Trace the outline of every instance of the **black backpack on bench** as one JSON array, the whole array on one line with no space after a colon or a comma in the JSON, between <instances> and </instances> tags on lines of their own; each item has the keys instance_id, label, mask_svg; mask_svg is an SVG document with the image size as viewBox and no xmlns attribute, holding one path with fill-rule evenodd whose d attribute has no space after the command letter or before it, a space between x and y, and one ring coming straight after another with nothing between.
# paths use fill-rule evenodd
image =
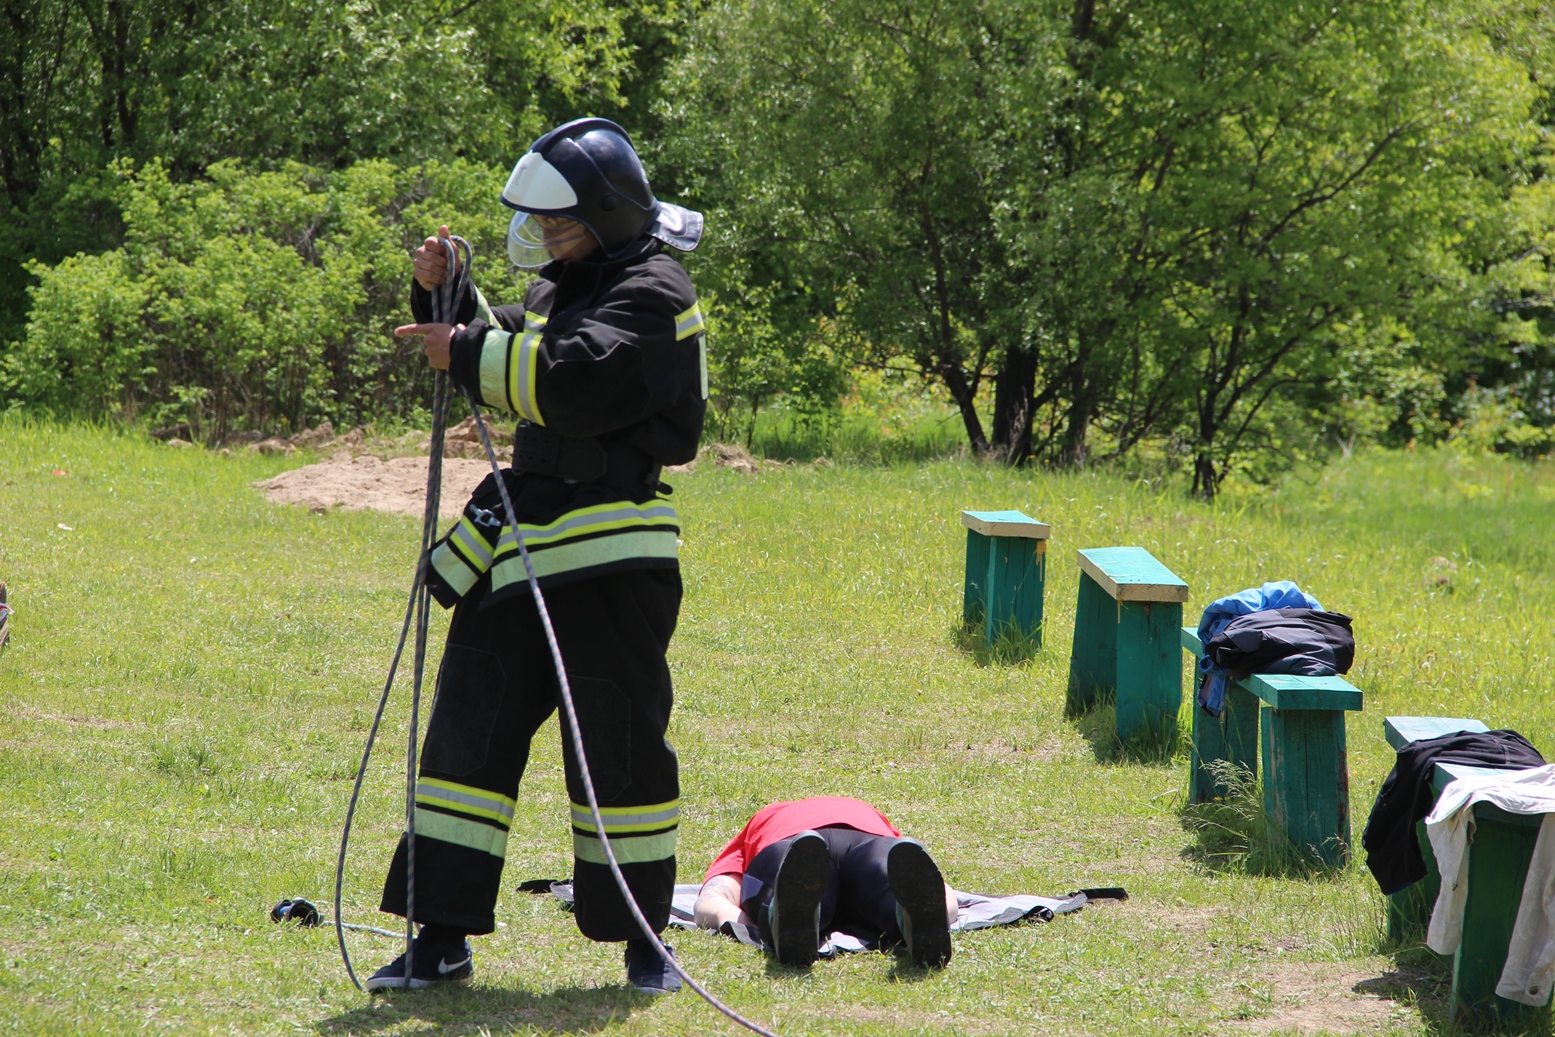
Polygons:
<instances>
[{"instance_id":1,"label":"black backpack on bench","mask_svg":"<svg viewBox=\"0 0 1555 1037\"><path fill-rule=\"evenodd\" d=\"M1346 673L1353 663L1355 646L1350 617L1343 614L1304 608L1286 608L1254 612L1238 617L1205 645L1206 654L1214 664L1238 676L1254 673L1326 676Z\"/></svg>"}]
</instances>

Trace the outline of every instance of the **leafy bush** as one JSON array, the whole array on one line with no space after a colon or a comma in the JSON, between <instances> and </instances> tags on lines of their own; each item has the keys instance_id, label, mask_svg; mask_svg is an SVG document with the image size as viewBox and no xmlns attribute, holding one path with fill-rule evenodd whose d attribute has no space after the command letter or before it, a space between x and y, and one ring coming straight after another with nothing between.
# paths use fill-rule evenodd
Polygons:
<instances>
[{"instance_id":1,"label":"leafy bush","mask_svg":"<svg viewBox=\"0 0 1555 1037\"><path fill-rule=\"evenodd\" d=\"M502 215L492 196L502 172L457 159L450 164L401 168L384 161L364 161L332 173L293 163L275 171L254 171L235 161L216 163L195 183L175 183L162 163L116 167L126 230L124 246L97 255L77 254L53 266L33 263L32 311L24 339L5 354L0 391L14 405L59 415L140 417L153 423L187 422L203 437L215 441L241 429L299 428L327 419L339 423L375 416L410 416L425 398L429 375L414 344L395 344L390 329L408 315L408 253L443 221L471 239L488 275L503 238Z\"/></svg>"}]
</instances>

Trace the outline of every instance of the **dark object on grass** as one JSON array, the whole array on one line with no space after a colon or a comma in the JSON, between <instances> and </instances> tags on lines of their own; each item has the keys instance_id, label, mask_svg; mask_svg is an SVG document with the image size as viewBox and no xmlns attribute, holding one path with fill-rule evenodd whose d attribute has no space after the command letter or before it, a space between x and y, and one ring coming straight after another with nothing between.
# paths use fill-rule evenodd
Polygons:
<instances>
[{"instance_id":1,"label":"dark object on grass","mask_svg":"<svg viewBox=\"0 0 1555 1037\"><path fill-rule=\"evenodd\" d=\"M0 647L4 647L7 642L9 634L9 620L12 610L7 603L7 587L4 582L0 582Z\"/></svg>"},{"instance_id":2,"label":"dark object on grass","mask_svg":"<svg viewBox=\"0 0 1555 1037\"><path fill-rule=\"evenodd\" d=\"M570 887L573 879L569 878L563 879L551 879L547 878L526 880L519 883L516 888L520 892L536 895L541 895L553 892L553 888L559 885Z\"/></svg>"},{"instance_id":3,"label":"dark object on grass","mask_svg":"<svg viewBox=\"0 0 1555 1037\"><path fill-rule=\"evenodd\" d=\"M1427 870L1416 834L1416 824L1427 816L1436 797L1431 782L1436 762L1447 762L1502 769L1522 769L1542 766L1546 761L1525 737L1510 729L1485 732L1459 732L1411 742L1398 751L1397 761L1381 787L1361 840L1367 852L1367 865L1385 895L1391 894L1425 877Z\"/></svg>"},{"instance_id":4,"label":"dark object on grass","mask_svg":"<svg viewBox=\"0 0 1555 1037\"><path fill-rule=\"evenodd\" d=\"M270 910L270 917L273 922L295 921L300 927L318 927L322 921L320 913L315 905L301 898L283 900Z\"/></svg>"},{"instance_id":5,"label":"dark object on grass","mask_svg":"<svg viewBox=\"0 0 1555 1037\"><path fill-rule=\"evenodd\" d=\"M188 423L179 423L165 428L156 430L151 433L152 437L161 441L180 440L193 441L193 429Z\"/></svg>"},{"instance_id":6,"label":"dark object on grass","mask_svg":"<svg viewBox=\"0 0 1555 1037\"><path fill-rule=\"evenodd\" d=\"M1347 673L1354 659L1355 644L1349 615L1306 608L1282 608L1254 612L1234 620L1205 644L1205 652L1215 665L1235 674L1285 674L1309 676L1328 676Z\"/></svg>"},{"instance_id":7,"label":"dark object on grass","mask_svg":"<svg viewBox=\"0 0 1555 1037\"><path fill-rule=\"evenodd\" d=\"M1101 888L1086 888L1077 891L1070 896L1084 895L1088 901L1109 900L1128 901L1129 895L1124 887L1103 887Z\"/></svg>"}]
</instances>

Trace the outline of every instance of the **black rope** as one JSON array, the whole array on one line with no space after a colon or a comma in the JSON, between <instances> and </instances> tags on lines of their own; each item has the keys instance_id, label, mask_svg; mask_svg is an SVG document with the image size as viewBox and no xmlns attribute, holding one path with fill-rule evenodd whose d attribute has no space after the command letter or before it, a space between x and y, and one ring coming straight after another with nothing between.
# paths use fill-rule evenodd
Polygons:
<instances>
[{"instance_id":1,"label":"black rope","mask_svg":"<svg viewBox=\"0 0 1555 1037\"><path fill-rule=\"evenodd\" d=\"M447 375L439 370L434 374L432 423L427 484L420 550L400 634L367 738L354 783L343 828L337 861L334 895L334 917L337 941L348 976L359 991L364 989L352 964L343 931L353 927L343 921L342 906L343 876L354 819L371 755L413 621L417 632L413 650L413 686L407 751L406 796L407 887L405 974L408 987L414 955L415 803L420 694L423 681L431 594L426 586L426 573L436 540L449 393ZM469 280L470 247L460 238L455 238L466 256L457 286L448 278L432 298L434 318L452 318L455 301ZM452 255L456 244L444 239L444 247Z\"/></svg>"}]
</instances>

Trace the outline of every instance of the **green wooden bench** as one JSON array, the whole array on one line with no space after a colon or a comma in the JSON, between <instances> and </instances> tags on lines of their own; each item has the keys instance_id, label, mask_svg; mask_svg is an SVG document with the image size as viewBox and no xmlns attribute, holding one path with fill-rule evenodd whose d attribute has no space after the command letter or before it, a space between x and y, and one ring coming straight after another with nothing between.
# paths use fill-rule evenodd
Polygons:
<instances>
[{"instance_id":1,"label":"green wooden bench","mask_svg":"<svg viewBox=\"0 0 1555 1037\"><path fill-rule=\"evenodd\" d=\"M1363 693L1340 676L1253 674L1238 681L1228 681L1225 712L1218 722L1195 705L1190 773L1190 800L1197 803L1225 794L1207 764L1217 760L1230 760L1257 772L1253 738L1254 722L1264 766L1264 805L1267 818L1301 851L1315 854L1324 864L1342 864L1348 855L1350 842L1349 797L1345 712L1363 709ZM1205 653L1194 626L1181 628L1181 645L1199 659Z\"/></svg>"},{"instance_id":2,"label":"green wooden bench","mask_svg":"<svg viewBox=\"0 0 1555 1037\"><path fill-rule=\"evenodd\" d=\"M1522 1026L1549 1008L1535 1008L1497 996L1494 991L1503 969L1542 815L1515 815L1488 803L1475 804L1475 830L1468 848L1467 891L1462 922L1462 939L1454 958L1451 1014L1474 1021L1507 1022ZM1422 822L1416 828L1427 870L1425 878L1388 897L1389 934L1399 940L1422 938L1439 891L1441 877ZM1473 719L1425 717L1387 717L1383 734L1396 751L1413 741L1459 732L1486 732L1485 724ZM1439 793L1456 778L1492 773L1497 769L1438 762L1431 777L1434 792Z\"/></svg>"},{"instance_id":3,"label":"green wooden bench","mask_svg":"<svg viewBox=\"0 0 1555 1037\"><path fill-rule=\"evenodd\" d=\"M967 529L966 561L963 606L964 623L983 625L987 643L992 644L1001 634L1011 630L1031 639L1040 648L1041 641L1046 565L1046 550L1052 527L1016 511L961 511L961 522Z\"/></svg>"},{"instance_id":4,"label":"green wooden bench","mask_svg":"<svg viewBox=\"0 0 1555 1037\"><path fill-rule=\"evenodd\" d=\"M1065 712L1076 716L1109 699L1115 703L1117 736L1125 742L1138 736L1174 737L1182 697L1181 666L1174 643L1189 586L1141 547L1111 547L1079 551L1080 575Z\"/></svg>"}]
</instances>

